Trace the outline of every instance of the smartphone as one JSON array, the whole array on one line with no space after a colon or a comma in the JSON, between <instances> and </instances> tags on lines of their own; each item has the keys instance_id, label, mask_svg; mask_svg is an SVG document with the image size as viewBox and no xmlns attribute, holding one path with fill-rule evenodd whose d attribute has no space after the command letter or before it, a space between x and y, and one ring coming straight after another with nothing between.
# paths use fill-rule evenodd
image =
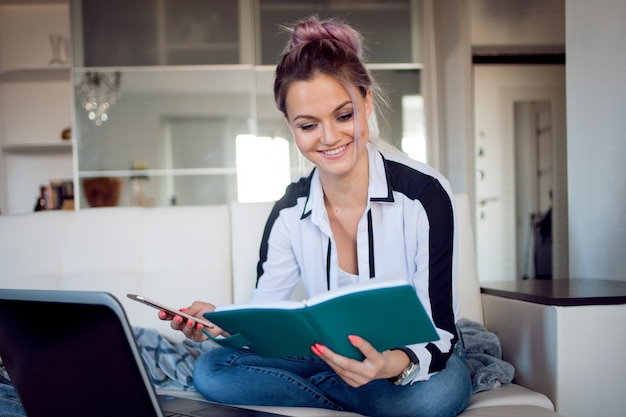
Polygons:
<instances>
[{"instance_id":1,"label":"smartphone","mask_svg":"<svg viewBox=\"0 0 626 417\"><path fill-rule=\"evenodd\" d=\"M127 297L131 299L152 307L159 310L163 310L173 315L177 315L200 324L209 329L213 329L214 325L208 321L195 317L183 312L161 304L157 302L144 297L140 295L132 294L127 294Z\"/></svg>"}]
</instances>

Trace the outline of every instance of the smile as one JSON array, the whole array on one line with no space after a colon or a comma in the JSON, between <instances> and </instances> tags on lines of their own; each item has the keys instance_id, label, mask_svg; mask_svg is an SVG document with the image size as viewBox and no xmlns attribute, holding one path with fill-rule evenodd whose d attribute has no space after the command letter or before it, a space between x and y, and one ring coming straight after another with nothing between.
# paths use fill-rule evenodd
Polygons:
<instances>
[{"instance_id":1,"label":"smile","mask_svg":"<svg viewBox=\"0 0 626 417\"><path fill-rule=\"evenodd\" d=\"M347 146L348 145L346 145L341 146L341 147L330 150L322 151L322 153L326 155L331 156L339 154L345 150Z\"/></svg>"}]
</instances>

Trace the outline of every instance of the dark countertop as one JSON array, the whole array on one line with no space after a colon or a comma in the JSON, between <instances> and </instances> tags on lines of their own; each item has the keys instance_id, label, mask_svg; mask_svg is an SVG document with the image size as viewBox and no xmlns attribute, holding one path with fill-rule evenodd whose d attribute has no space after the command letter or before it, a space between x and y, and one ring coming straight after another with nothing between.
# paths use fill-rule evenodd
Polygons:
<instances>
[{"instance_id":1,"label":"dark countertop","mask_svg":"<svg viewBox=\"0 0 626 417\"><path fill-rule=\"evenodd\" d=\"M589 279L554 279L550 280L523 280L481 283L481 292L496 296L547 305L564 306L607 305L626 304L626 281L616 281Z\"/></svg>"}]
</instances>

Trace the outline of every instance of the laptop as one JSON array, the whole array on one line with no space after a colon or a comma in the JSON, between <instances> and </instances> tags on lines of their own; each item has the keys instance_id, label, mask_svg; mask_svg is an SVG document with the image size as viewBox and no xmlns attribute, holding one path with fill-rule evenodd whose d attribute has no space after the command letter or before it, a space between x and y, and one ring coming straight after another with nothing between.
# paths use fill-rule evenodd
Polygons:
<instances>
[{"instance_id":1,"label":"laptop","mask_svg":"<svg viewBox=\"0 0 626 417\"><path fill-rule=\"evenodd\" d=\"M0 354L28 417L73 416L107 417L118 416L142 417L147 416L256 417L280 416L276 414L178 397L157 395L142 360L129 323L122 306L113 295L103 292L29 290L12 290L0 289Z\"/></svg>"}]
</instances>

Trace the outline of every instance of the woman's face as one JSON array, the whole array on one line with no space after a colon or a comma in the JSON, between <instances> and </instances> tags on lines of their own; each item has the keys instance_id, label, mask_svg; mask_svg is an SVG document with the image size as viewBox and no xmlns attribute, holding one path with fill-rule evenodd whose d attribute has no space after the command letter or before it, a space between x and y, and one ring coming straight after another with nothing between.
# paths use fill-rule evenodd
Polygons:
<instances>
[{"instance_id":1,"label":"woman's face","mask_svg":"<svg viewBox=\"0 0 626 417\"><path fill-rule=\"evenodd\" d=\"M353 93L356 100L357 111L356 112L350 95L342 85L333 78L326 75L318 75L313 80L294 82L289 88L286 95L287 122L294 136L296 144L304 157L316 165L322 174L341 176L349 173L364 154L364 149L369 137L367 120L372 110L371 91L364 98L354 86ZM360 139L355 141L355 124L359 124Z\"/></svg>"}]
</instances>

